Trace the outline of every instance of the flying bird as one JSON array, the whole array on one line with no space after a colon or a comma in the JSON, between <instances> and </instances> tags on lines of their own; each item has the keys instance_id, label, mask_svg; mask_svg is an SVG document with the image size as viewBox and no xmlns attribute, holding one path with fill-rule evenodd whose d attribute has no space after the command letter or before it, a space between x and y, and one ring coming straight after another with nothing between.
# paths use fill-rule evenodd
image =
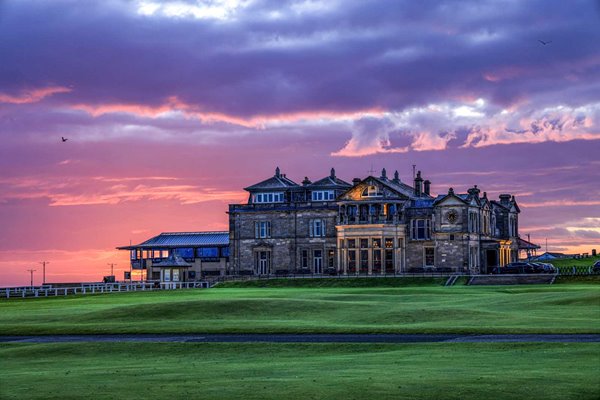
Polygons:
<instances>
[{"instance_id":1,"label":"flying bird","mask_svg":"<svg viewBox=\"0 0 600 400\"><path fill-rule=\"evenodd\" d=\"M67 138L61 137L62 141L63 142L65 142L69 139Z\"/></svg>"},{"instance_id":2,"label":"flying bird","mask_svg":"<svg viewBox=\"0 0 600 400\"><path fill-rule=\"evenodd\" d=\"M542 45L546 45L552 43L552 41L548 41L538 40Z\"/></svg>"}]
</instances>

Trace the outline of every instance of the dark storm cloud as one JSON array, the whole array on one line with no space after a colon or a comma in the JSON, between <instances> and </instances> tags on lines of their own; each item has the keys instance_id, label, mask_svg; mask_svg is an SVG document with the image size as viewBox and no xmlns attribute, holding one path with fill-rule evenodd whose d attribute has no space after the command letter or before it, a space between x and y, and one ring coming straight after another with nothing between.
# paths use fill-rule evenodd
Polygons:
<instances>
[{"instance_id":1,"label":"dark storm cloud","mask_svg":"<svg viewBox=\"0 0 600 400\"><path fill-rule=\"evenodd\" d=\"M21 1L4 4L0 21L0 36L7 39L0 44L0 86L3 92L15 94L24 88L57 85L73 88L69 96L63 96L66 102L87 104L128 103L160 105L171 95L202 110L239 116L264 115L311 110L355 110L377 107L392 110L455 99L483 97L503 106L536 96L540 105L564 101L564 91L574 94L567 100L572 106L598 99L591 87L600 75L598 52L598 16L591 2L412 2L343 2L316 12L310 9L310 3L255 2L239 9L227 20L168 17L159 12L149 16L139 15L136 2L37 2ZM537 39L553 41L544 47Z\"/></svg>"}]
</instances>

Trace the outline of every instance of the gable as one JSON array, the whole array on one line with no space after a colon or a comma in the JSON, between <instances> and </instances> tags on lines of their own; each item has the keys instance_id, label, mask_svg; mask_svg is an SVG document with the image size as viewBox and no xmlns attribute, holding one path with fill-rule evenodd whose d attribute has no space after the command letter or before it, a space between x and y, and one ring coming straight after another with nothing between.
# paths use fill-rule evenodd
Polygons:
<instances>
[{"instance_id":1,"label":"gable","mask_svg":"<svg viewBox=\"0 0 600 400\"><path fill-rule=\"evenodd\" d=\"M351 201L359 201L363 200L365 201L382 199L380 200L407 200L410 198L406 194L402 193L389 185L373 177L368 177L355 186L351 188L339 196L337 200L344 201L344 200Z\"/></svg>"},{"instance_id":2,"label":"gable","mask_svg":"<svg viewBox=\"0 0 600 400\"><path fill-rule=\"evenodd\" d=\"M457 197L452 195L448 195L443 199L436 204L436 206L465 206L465 202L461 199Z\"/></svg>"}]
</instances>

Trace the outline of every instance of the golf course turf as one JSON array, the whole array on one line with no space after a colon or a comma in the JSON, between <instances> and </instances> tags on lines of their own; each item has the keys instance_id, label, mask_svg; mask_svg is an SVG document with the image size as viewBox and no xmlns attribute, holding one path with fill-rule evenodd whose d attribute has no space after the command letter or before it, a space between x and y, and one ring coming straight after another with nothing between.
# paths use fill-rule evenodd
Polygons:
<instances>
[{"instance_id":1,"label":"golf course turf","mask_svg":"<svg viewBox=\"0 0 600 400\"><path fill-rule=\"evenodd\" d=\"M595 399L600 390L597 372L599 357L599 344L430 344L396 345L368 344L277 344L121 343L107 344L89 343L85 344L22 344L0 345L3 373L0 379L0 397L4 399L66 399L83 398L106 399L160 399L191 398L214 399L394 399L399 398L422 399Z\"/></svg>"},{"instance_id":2,"label":"golf course turf","mask_svg":"<svg viewBox=\"0 0 600 400\"><path fill-rule=\"evenodd\" d=\"M92 295L35 299L14 299L0 301L0 335L143 333L474 333L600 333L600 286L595 284L571 284L567 285L542 285L481 287L463 286L445 287L437 285L397 287L351 288L219 288L208 290L189 290Z\"/></svg>"},{"instance_id":3,"label":"golf course turf","mask_svg":"<svg viewBox=\"0 0 600 400\"><path fill-rule=\"evenodd\" d=\"M475 399L599 399L598 366L600 362L600 343L423 343L401 344L362 343L167 343L161 342L89 343L0 343L0 399L187 399L191 398L214 399ZM443 287L436 280L394 287L385 282L371 287L355 282L345 287L329 287L327 282L318 287L286 287L285 283L273 283L281 287L249 287L128 293L29 299L0 300L0 335L191 333L548 333L600 333L600 286L595 282L574 282L564 285L474 287L466 286Z\"/></svg>"}]
</instances>

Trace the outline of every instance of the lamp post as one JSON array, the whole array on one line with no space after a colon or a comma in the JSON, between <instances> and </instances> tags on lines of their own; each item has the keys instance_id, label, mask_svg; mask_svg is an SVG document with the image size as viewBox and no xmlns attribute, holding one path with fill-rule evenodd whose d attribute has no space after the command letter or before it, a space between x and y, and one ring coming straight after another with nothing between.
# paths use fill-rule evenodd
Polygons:
<instances>
[{"instance_id":1,"label":"lamp post","mask_svg":"<svg viewBox=\"0 0 600 400\"><path fill-rule=\"evenodd\" d=\"M30 286L33 287L33 272L37 271L34 269L29 269L26 271L30 272Z\"/></svg>"},{"instance_id":2,"label":"lamp post","mask_svg":"<svg viewBox=\"0 0 600 400\"><path fill-rule=\"evenodd\" d=\"M44 285L46 283L45 278L45 273L46 265L51 263L48 261L41 261L43 262L39 262L39 264L42 264L43 268L43 273L42 284Z\"/></svg>"}]
</instances>

